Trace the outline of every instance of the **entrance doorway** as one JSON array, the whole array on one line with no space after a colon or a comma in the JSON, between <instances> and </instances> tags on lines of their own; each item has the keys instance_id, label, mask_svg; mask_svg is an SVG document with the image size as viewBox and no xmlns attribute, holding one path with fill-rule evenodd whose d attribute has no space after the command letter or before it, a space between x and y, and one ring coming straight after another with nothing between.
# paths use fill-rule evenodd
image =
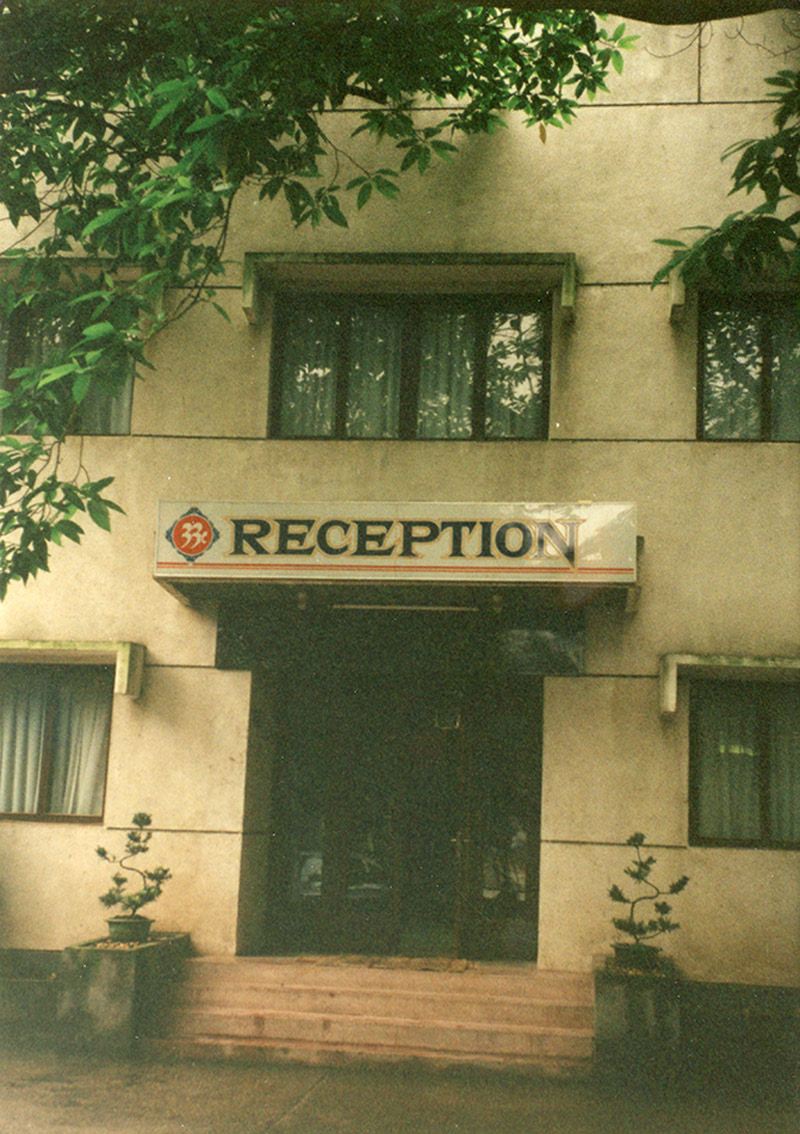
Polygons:
<instances>
[{"instance_id":1,"label":"entrance doorway","mask_svg":"<svg viewBox=\"0 0 800 1134\"><path fill-rule=\"evenodd\" d=\"M272 836L268 953L322 952L533 960L536 956L540 827L541 738L541 680L535 677L366 675L361 671L323 677L311 669L285 677L279 712L280 732L272 786L275 822Z\"/></svg>"}]
</instances>

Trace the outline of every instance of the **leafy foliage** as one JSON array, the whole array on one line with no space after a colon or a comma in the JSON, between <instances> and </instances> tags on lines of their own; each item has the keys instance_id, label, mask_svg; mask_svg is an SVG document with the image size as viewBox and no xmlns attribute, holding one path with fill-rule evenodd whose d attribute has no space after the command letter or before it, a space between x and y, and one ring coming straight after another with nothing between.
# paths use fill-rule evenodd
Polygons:
<instances>
[{"instance_id":1,"label":"leafy foliage","mask_svg":"<svg viewBox=\"0 0 800 1134\"><path fill-rule=\"evenodd\" d=\"M9 365L0 399L5 435L0 441L0 504L12 516L0 531L0 598L13 578L24 580L47 567L49 545L63 537L80 541L84 516L106 528L113 505L105 494L108 480L92 481L82 466L67 478L59 445L68 432L80 430L80 404L97 386L109 396L119 393L131 369L145 367L145 340L199 301L214 302L214 285L224 273L226 240L234 201L245 187L264 202L282 198L295 224L347 226L346 208L362 209L374 197L397 199L401 174L454 157L459 136L492 132L503 125L503 112L517 111L542 130L571 121L581 96L592 97L632 43L621 24L611 33L590 12L509 13L498 8L436 5L330 3L287 9L254 0L171 0L7 0L0 8L0 201L21 237L6 253L0 293L0 328L7 343L22 311L55 312L68 329L56 348ZM364 165L362 138L347 153L329 131L328 111L361 105L353 135L365 135L395 157Z\"/></svg>"},{"instance_id":2,"label":"leafy foliage","mask_svg":"<svg viewBox=\"0 0 800 1134\"><path fill-rule=\"evenodd\" d=\"M613 925L621 933L631 938L634 945L638 946L643 943L663 934L675 931L681 926L670 918L672 907L664 898L681 892L688 885L689 878L683 875L664 889L656 885L650 877L657 860L651 855L643 858L642 849L645 843L645 835L637 831L627 839L627 844L635 849L636 856L631 865L624 869L624 873L639 887L645 887L645 891L637 890L632 898L614 883L607 892L613 902L628 906L627 916L611 918ZM652 916L642 916L637 909L644 902L652 905Z\"/></svg>"},{"instance_id":3,"label":"leafy foliage","mask_svg":"<svg viewBox=\"0 0 800 1134\"><path fill-rule=\"evenodd\" d=\"M127 832L124 853L119 856L113 855L103 847L96 847L96 854L106 862L118 865L121 869L112 876L112 887L98 899L108 909L118 906L130 916L135 916L143 906L152 902L161 895L164 883L173 877L168 869L160 866L147 871L128 864L130 859L148 852L152 833L149 829L152 821L150 815L140 812L131 817L132 828ZM139 889L134 891L126 890L132 875L137 875L140 881Z\"/></svg>"},{"instance_id":4,"label":"leafy foliage","mask_svg":"<svg viewBox=\"0 0 800 1134\"><path fill-rule=\"evenodd\" d=\"M740 291L754 284L795 280L800 276L800 213L795 200L800 192L798 157L800 153L800 71L784 70L766 80L778 105L773 118L774 132L762 138L740 141L724 152L723 159L738 157L732 176L731 195L742 191L761 199L749 210L739 210L730 214L717 226L695 226L687 230L701 233L692 241L662 239L657 242L675 250L653 279L654 284L661 282L676 268L688 285L706 277L729 292Z\"/></svg>"}]
</instances>

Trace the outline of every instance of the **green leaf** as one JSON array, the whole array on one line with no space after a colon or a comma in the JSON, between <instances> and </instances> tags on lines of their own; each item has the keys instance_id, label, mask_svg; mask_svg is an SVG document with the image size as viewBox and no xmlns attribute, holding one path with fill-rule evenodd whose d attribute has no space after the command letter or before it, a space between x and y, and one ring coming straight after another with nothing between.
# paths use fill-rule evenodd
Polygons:
<instances>
[{"instance_id":1,"label":"green leaf","mask_svg":"<svg viewBox=\"0 0 800 1134\"><path fill-rule=\"evenodd\" d=\"M106 209L97 216L84 227L81 234L81 238L85 239L94 232L109 225L120 216L126 212L126 207L121 206Z\"/></svg>"},{"instance_id":2,"label":"green leaf","mask_svg":"<svg viewBox=\"0 0 800 1134\"><path fill-rule=\"evenodd\" d=\"M103 501L96 499L89 499L87 503L87 508L89 515L94 523L104 530L110 531L110 520L108 512L108 508Z\"/></svg>"},{"instance_id":3,"label":"green leaf","mask_svg":"<svg viewBox=\"0 0 800 1134\"><path fill-rule=\"evenodd\" d=\"M37 385L41 388L48 386L66 376L80 371L81 369L77 362L71 362L52 368L48 368L40 379Z\"/></svg>"},{"instance_id":4,"label":"green leaf","mask_svg":"<svg viewBox=\"0 0 800 1134\"><path fill-rule=\"evenodd\" d=\"M194 122L186 129L186 134L192 134L206 131L216 126L227 119L228 115L224 113L214 114L205 115Z\"/></svg>"},{"instance_id":5,"label":"green leaf","mask_svg":"<svg viewBox=\"0 0 800 1134\"><path fill-rule=\"evenodd\" d=\"M115 329L114 324L109 321L103 321L98 323L87 326L82 333L84 338L92 341L115 334Z\"/></svg>"},{"instance_id":6,"label":"green leaf","mask_svg":"<svg viewBox=\"0 0 800 1134\"><path fill-rule=\"evenodd\" d=\"M91 376L89 372L85 371L81 371L76 377L73 383L72 392L73 399L77 404L81 404L89 390L91 383Z\"/></svg>"},{"instance_id":7,"label":"green leaf","mask_svg":"<svg viewBox=\"0 0 800 1134\"><path fill-rule=\"evenodd\" d=\"M397 199L400 193L400 188L394 183L381 176L376 176L373 182L376 190L384 196L393 200Z\"/></svg>"},{"instance_id":8,"label":"green leaf","mask_svg":"<svg viewBox=\"0 0 800 1134\"><path fill-rule=\"evenodd\" d=\"M330 196L324 196L321 202L322 208L326 216L330 221L338 226L348 228L348 222L342 211L337 198Z\"/></svg>"}]
</instances>

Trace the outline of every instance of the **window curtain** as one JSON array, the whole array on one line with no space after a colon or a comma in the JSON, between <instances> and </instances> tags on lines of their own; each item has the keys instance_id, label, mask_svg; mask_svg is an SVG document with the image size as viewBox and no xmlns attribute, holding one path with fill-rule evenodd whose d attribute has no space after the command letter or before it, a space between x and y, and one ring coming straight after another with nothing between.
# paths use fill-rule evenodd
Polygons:
<instances>
[{"instance_id":1,"label":"window curtain","mask_svg":"<svg viewBox=\"0 0 800 1134\"><path fill-rule=\"evenodd\" d=\"M800 842L800 688L792 685L772 690L773 705L769 717L770 739L770 818L771 838L776 841Z\"/></svg>"},{"instance_id":2,"label":"window curtain","mask_svg":"<svg viewBox=\"0 0 800 1134\"><path fill-rule=\"evenodd\" d=\"M55 814L98 815L102 812L114 676L108 670L83 667L60 667L47 670L21 666L5 666L0 674L0 810L20 814L42 812ZM40 799L42 784L49 784L46 799Z\"/></svg>"},{"instance_id":3,"label":"window curtain","mask_svg":"<svg viewBox=\"0 0 800 1134\"><path fill-rule=\"evenodd\" d=\"M280 435L288 437L328 437L333 435L335 426L336 382L339 365L340 316L334 308L311 303L290 302L282 306L280 313L280 327L283 345L281 376Z\"/></svg>"},{"instance_id":4,"label":"window curtain","mask_svg":"<svg viewBox=\"0 0 800 1134\"><path fill-rule=\"evenodd\" d=\"M713 439L758 439L761 435L761 378L763 366L762 342L764 315L748 306L732 306L725 305L706 310L703 337L704 364L703 383L703 427L705 437Z\"/></svg>"},{"instance_id":5,"label":"window curtain","mask_svg":"<svg viewBox=\"0 0 800 1134\"><path fill-rule=\"evenodd\" d=\"M792 297L775 315L772 345L773 350L772 369L772 405L771 435L774 440L800 441L800 297Z\"/></svg>"},{"instance_id":6,"label":"window curtain","mask_svg":"<svg viewBox=\"0 0 800 1134\"><path fill-rule=\"evenodd\" d=\"M402 318L400 310L376 305L359 304L352 312L350 318L346 422L346 436L356 438L389 438L399 436L399 397L402 361Z\"/></svg>"},{"instance_id":7,"label":"window curtain","mask_svg":"<svg viewBox=\"0 0 800 1134\"><path fill-rule=\"evenodd\" d=\"M422 313L420 331L420 371L417 434L420 438L458 439L471 437L475 347L475 318L472 312L432 308Z\"/></svg>"},{"instance_id":8,"label":"window curtain","mask_svg":"<svg viewBox=\"0 0 800 1134\"><path fill-rule=\"evenodd\" d=\"M540 311L527 312L496 312L492 317L488 341L486 391L486 436L495 438L532 439L542 436L543 426L542 392L544 324Z\"/></svg>"},{"instance_id":9,"label":"window curtain","mask_svg":"<svg viewBox=\"0 0 800 1134\"><path fill-rule=\"evenodd\" d=\"M113 688L112 673L100 669L82 670L62 671L62 676L54 688L54 708L49 789L48 812L58 814L98 815L102 813Z\"/></svg>"},{"instance_id":10,"label":"window curtain","mask_svg":"<svg viewBox=\"0 0 800 1134\"><path fill-rule=\"evenodd\" d=\"M133 373L127 359L122 359L120 364L129 368L122 387L118 388L116 384L120 379L115 376L112 378L114 393L109 389L103 389L94 382L80 406L80 424L81 432L88 435L124 435L130 433L130 422L133 385Z\"/></svg>"},{"instance_id":11,"label":"window curtain","mask_svg":"<svg viewBox=\"0 0 800 1134\"><path fill-rule=\"evenodd\" d=\"M699 701L696 721L697 761L695 783L697 794L696 834L701 837L736 840L757 840L760 835L758 764L758 726L752 700L732 682L728 685L708 685L699 689Z\"/></svg>"},{"instance_id":12,"label":"window curtain","mask_svg":"<svg viewBox=\"0 0 800 1134\"><path fill-rule=\"evenodd\" d=\"M47 682L44 675L22 667L5 667L0 676L0 811L15 813L36 812L46 731Z\"/></svg>"}]
</instances>

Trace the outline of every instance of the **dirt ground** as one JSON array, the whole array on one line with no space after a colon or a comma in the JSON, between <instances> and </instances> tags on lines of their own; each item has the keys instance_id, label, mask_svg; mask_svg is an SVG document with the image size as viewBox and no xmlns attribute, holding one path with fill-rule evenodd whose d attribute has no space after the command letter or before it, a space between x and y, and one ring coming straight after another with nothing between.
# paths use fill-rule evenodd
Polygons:
<instances>
[{"instance_id":1,"label":"dirt ground","mask_svg":"<svg viewBox=\"0 0 800 1134\"><path fill-rule=\"evenodd\" d=\"M0 1133L60 1131L88 1134L263 1134L451 1134L701 1134L797 1134L800 1129L800 1092L795 1088L775 1090L770 1082L750 1083L745 1090L732 1083L624 1085L607 1080L568 1082L502 1074L432 1071L419 1068L352 1066L329 1068L311 1066L220 1063L114 1061L15 1048L12 1044L0 1049Z\"/></svg>"}]
</instances>

